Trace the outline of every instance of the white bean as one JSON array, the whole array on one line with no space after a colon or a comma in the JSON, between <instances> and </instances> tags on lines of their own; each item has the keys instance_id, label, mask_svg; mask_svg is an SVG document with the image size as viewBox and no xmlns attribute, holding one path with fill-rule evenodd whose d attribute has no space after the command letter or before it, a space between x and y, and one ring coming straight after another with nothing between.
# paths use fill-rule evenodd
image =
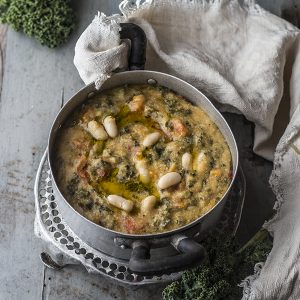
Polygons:
<instances>
[{"instance_id":1,"label":"white bean","mask_svg":"<svg viewBox=\"0 0 300 300\"><path fill-rule=\"evenodd\" d=\"M152 146L153 145L158 141L161 136L162 135L158 132L154 132L150 134L149 134L144 138L143 142L143 146L148 147Z\"/></svg>"},{"instance_id":2,"label":"white bean","mask_svg":"<svg viewBox=\"0 0 300 300\"><path fill-rule=\"evenodd\" d=\"M88 121L87 128L88 131L95 139L100 140L105 140L109 137L108 136L102 125L97 122L98 121L93 120L89 122Z\"/></svg>"},{"instance_id":3,"label":"white bean","mask_svg":"<svg viewBox=\"0 0 300 300\"><path fill-rule=\"evenodd\" d=\"M150 176L149 171L146 164L145 160L137 160L135 164L137 170L139 174L140 179L142 183L147 184L150 182Z\"/></svg>"},{"instance_id":4,"label":"white bean","mask_svg":"<svg viewBox=\"0 0 300 300\"><path fill-rule=\"evenodd\" d=\"M207 171L208 167L208 159L206 154L202 152L200 152L197 158L195 163L196 163L195 169L201 174L205 173Z\"/></svg>"},{"instance_id":5,"label":"white bean","mask_svg":"<svg viewBox=\"0 0 300 300\"><path fill-rule=\"evenodd\" d=\"M191 167L192 159L192 155L189 153L184 153L182 157L182 168L186 170L189 170Z\"/></svg>"},{"instance_id":6,"label":"white bean","mask_svg":"<svg viewBox=\"0 0 300 300\"><path fill-rule=\"evenodd\" d=\"M107 198L108 202L112 205L121 209L127 212L129 212L133 209L134 203L130 200L128 200L120 196L116 195L109 195Z\"/></svg>"},{"instance_id":7,"label":"white bean","mask_svg":"<svg viewBox=\"0 0 300 300\"><path fill-rule=\"evenodd\" d=\"M118 135L118 131L115 118L111 116L106 116L103 121L103 125L107 133L110 137L114 138Z\"/></svg>"},{"instance_id":8,"label":"white bean","mask_svg":"<svg viewBox=\"0 0 300 300\"><path fill-rule=\"evenodd\" d=\"M159 179L158 183L158 187L161 189L165 189L169 187L179 183L181 180L181 175L179 173L175 172L171 172L164 175Z\"/></svg>"},{"instance_id":9,"label":"white bean","mask_svg":"<svg viewBox=\"0 0 300 300\"><path fill-rule=\"evenodd\" d=\"M141 205L141 211L146 213L151 211L154 207L157 201L157 198L154 196L150 196L146 197L146 198L142 200Z\"/></svg>"}]
</instances>

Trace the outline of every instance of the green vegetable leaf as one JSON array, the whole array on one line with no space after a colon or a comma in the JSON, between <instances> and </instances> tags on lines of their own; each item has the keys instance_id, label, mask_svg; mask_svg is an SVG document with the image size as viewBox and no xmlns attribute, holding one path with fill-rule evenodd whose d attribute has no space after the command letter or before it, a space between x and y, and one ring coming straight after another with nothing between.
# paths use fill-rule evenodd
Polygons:
<instances>
[{"instance_id":1,"label":"green vegetable leaf","mask_svg":"<svg viewBox=\"0 0 300 300\"><path fill-rule=\"evenodd\" d=\"M73 10L70 5L70 0L0 0L0 22L8 24L16 31L22 31L29 36L33 37L43 45L54 48L64 43L70 35L75 25L75 16Z\"/></svg>"},{"instance_id":2,"label":"green vegetable leaf","mask_svg":"<svg viewBox=\"0 0 300 300\"><path fill-rule=\"evenodd\" d=\"M253 272L254 265L259 262L265 261L272 247L272 241L267 231L261 229L245 246L240 249L237 241L230 237L211 237L205 241L205 247L208 253L208 260L205 264L194 269L183 272L181 279L167 286L162 293L163 300L177 300L181 299L186 300L230 300L241 299L242 294L242 290L238 285L242 280Z\"/></svg>"}]
</instances>

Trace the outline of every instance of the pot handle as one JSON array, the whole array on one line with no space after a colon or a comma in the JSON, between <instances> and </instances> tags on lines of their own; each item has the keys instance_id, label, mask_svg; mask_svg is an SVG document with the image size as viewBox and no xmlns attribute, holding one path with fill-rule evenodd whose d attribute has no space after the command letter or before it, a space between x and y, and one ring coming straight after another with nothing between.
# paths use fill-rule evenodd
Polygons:
<instances>
[{"instance_id":1,"label":"pot handle","mask_svg":"<svg viewBox=\"0 0 300 300\"><path fill-rule=\"evenodd\" d=\"M199 244L191 238L184 236L178 236L173 239L172 244L180 253L180 254L172 256L159 258L151 258L149 245L143 241L137 241L133 243L133 248L131 256L129 263L129 269L134 273L142 275L159 275L159 274L176 272L185 268L192 267L196 266L202 263L207 256L206 251L203 246Z\"/></svg>"},{"instance_id":2,"label":"pot handle","mask_svg":"<svg viewBox=\"0 0 300 300\"><path fill-rule=\"evenodd\" d=\"M123 39L129 39L131 42L131 47L129 56L128 61L128 66L129 70L143 70L145 65L146 59L146 50L147 40L146 36L144 32L138 25L131 23L120 23L121 30L120 33L120 38Z\"/></svg>"}]
</instances>

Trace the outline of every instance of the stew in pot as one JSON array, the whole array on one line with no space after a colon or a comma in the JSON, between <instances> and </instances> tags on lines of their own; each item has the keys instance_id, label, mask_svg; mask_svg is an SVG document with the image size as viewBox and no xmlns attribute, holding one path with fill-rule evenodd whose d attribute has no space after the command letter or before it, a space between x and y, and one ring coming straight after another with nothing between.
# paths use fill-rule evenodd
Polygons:
<instances>
[{"instance_id":1,"label":"stew in pot","mask_svg":"<svg viewBox=\"0 0 300 300\"><path fill-rule=\"evenodd\" d=\"M77 211L90 220L104 227L120 232L135 234L157 233L171 230L186 225L207 212L220 200L230 184L232 173L231 152L219 129L202 109L193 105L181 96L162 86L146 84L144 85L127 85L104 91L94 96L73 112L61 128L55 147L56 165L55 170L58 186L64 196Z\"/></svg>"}]
</instances>

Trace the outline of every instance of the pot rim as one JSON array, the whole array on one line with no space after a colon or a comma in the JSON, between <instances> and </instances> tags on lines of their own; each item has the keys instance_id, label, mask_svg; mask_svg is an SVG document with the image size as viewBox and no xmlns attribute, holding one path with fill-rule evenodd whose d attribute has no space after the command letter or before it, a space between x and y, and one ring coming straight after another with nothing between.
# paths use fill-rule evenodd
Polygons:
<instances>
[{"instance_id":1,"label":"pot rim","mask_svg":"<svg viewBox=\"0 0 300 300\"><path fill-rule=\"evenodd\" d=\"M97 91L93 82L83 87L74 94L69 99L57 114L52 124L48 138L47 156L48 156L49 167L51 172L53 184L60 197L68 206L71 209L80 217L85 221L98 228L118 236L118 238L141 239L145 239L162 238L181 233L199 223L225 200L232 187L235 180L239 164L239 153L235 138L230 127L225 119L219 111L207 97L199 90L189 83L175 76L163 72L144 70L136 70L132 71L126 71L114 74L113 77L121 75L123 76L127 74L140 73L156 74L168 77L172 80L176 80L188 86L188 88L193 89L200 94L215 112L226 127L231 136L233 142L234 154L231 150L233 172L231 181L226 191L218 202L209 210L207 212L191 222L181 227L171 230L157 233L137 234L132 234L120 232L104 227L90 220L75 210L72 206L62 194L58 186L53 172L51 155L49 150L51 136L53 135L54 125L64 109L73 98L79 93L89 89L94 85L94 91L101 92L101 88ZM236 165L233 169L233 158L235 155ZM77 107L89 99L85 98ZM203 108L202 108L208 115L211 118L210 114ZM53 139L56 140L56 134ZM125 82L119 85L126 84ZM186 101L190 102L188 98ZM192 105L196 105L193 102Z\"/></svg>"}]
</instances>

